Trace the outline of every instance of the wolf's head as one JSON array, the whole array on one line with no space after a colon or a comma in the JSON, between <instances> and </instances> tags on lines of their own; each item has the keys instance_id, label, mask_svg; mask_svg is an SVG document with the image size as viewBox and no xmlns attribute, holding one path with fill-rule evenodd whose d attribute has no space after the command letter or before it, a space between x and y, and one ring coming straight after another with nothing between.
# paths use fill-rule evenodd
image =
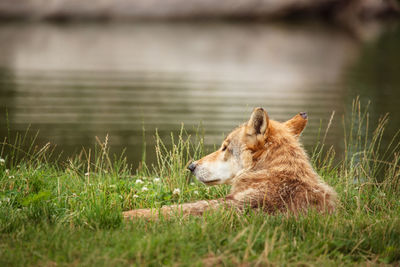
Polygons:
<instances>
[{"instance_id":1,"label":"wolf's head","mask_svg":"<svg viewBox=\"0 0 400 267\"><path fill-rule=\"evenodd\" d=\"M200 181L208 185L223 184L229 184L233 179L244 171L254 167L263 153L267 152L269 147L273 142L277 143L286 141L297 142L297 138L304 129L307 123L307 114L303 112L298 114L291 119L283 123L277 122L269 119L267 112L262 108L255 108L250 117L249 121L235 129L227 136L218 150L190 164L188 168Z\"/></svg>"}]
</instances>

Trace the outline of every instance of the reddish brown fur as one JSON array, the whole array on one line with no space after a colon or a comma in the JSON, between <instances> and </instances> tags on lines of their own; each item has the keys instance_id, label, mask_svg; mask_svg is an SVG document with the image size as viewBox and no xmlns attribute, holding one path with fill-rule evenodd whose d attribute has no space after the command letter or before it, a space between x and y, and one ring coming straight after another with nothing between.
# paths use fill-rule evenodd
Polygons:
<instances>
[{"instance_id":1,"label":"reddish brown fur","mask_svg":"<svg viewBox=\"0 0 400 267\"><path fill-rule=\"evenodd\" d=\"M199 215L207 210L222 206L236 207L239 211L246 207L257 208L269 213L282 212L288 211L296 214L311 207L322 212L331 212L335 209L336 197L335 191L325 183L321 179L313 169L305 152L298 140L298 137L306 125L308 119L298 115L285 123L269 120L267 113L261 108L256 108L253 113L248 123L241 126L234 130L226 139L219 150L197 161L199 165L206 161L210 162L216 160L220 153L224 153L224 160L233 155L226 147L232 142L241 144L241 161L243 165L243 170L229 182L233 185L230 194L223 199L207 201L200 201L193 203L163 207L159 212L165 216L176 213ZM124 212L124 218L143 217L156 217L158 213L147 209Z\"/></svg>"},{"instance_id":2,"label":"reddish brown fur","mask_svg":"<svg viewBox=\"0 0 400 267\"><path fill-rule=\"evenodd\" d=\"M335 206L336 194L331 188L322 181L312 168L305 152L295 137L288 132L285 126L278 122L270 120L268 128L268 135L257 148L257 152L253 154L252 161L253 166L250 171L244 173L235 179L231 192L229 196L243 205L248 202L253 206L262 207L265 211L270 212L290 210L295 213L311 206L321 211L333 211ZM251 194L240 195L239 193L249 189L253 189ZM266 142L270 145L265 147Z\"/></svg>"}]
</instances>

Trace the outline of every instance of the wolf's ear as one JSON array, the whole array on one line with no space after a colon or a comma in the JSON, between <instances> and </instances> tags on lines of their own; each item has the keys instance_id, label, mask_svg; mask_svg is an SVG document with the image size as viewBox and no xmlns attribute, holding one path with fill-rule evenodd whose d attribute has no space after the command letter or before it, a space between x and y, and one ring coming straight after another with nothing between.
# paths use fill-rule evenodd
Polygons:
<instances>
[{"instance_id":1,"label":"wolf's ear","mask_svg":"<svg viewBox=\"0 0 400 267\"><path fill-rule=\"evenodd\" d=\"M306 112L300 112L299 114L295 115L295 116L284 123L287 128L297 137L300 136L300 135L306 126L307 125L308 117Z\"/></svg>"},{"instance_id":2,"label":"wolf's ear","mask_svg":"<svg viewBox=\"0 0 400 267\"><path fill-rule=\"evenodd\" d=\"M269 119L267 112L262 108L259 107L254 109L249 120L247 124L246 131L247 135L264 135L266 132L268 127Z\"/></svg>"}]
</instances>

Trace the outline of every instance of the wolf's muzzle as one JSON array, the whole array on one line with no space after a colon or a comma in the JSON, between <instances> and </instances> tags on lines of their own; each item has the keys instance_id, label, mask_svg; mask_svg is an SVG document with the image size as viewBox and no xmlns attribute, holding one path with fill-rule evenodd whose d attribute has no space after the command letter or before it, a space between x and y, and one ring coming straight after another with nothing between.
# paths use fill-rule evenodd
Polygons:
<instances>
[{"instance_id":1,"label":"wolf's muzzle","mask_svg":"<svg viewBox=\"0 0 400 267\"><path fill-rule=\"evenodd\" d=\"M188 168L191 172L195 172L194 171L196 168L196 164L195 163L191 163L188 167Z\"/></svg>"}]
</instances>

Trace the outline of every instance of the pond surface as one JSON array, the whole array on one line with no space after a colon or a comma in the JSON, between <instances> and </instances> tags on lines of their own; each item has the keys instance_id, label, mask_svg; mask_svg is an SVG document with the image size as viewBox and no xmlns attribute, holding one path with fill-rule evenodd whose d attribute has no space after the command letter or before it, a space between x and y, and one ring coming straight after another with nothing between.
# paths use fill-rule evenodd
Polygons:
<instances>
[{"instance_id":1,"label":"pond surface","mask_svg":"<svg viewBox=\"0 0 400 267\"><path fill-rule=\"evenodd\" d=\"M364 104L371 100L370 110L374 119L390 111L389 136L399 129L400 119L400 26L392 25L360 34L317 23L300 24L212 23L50 24L0 24L0 138L8 135L6 124L7 110L11 136L24 131L30 126L32 134L40 130L38 143L52 142L66 156L79 152L82 147L91 147L95 142L95 136L103 138L109 133L112 152L120 153L125 147L128 160L136 166L141 157L144 126L150 162L154 158L153 148L155 128L164 139L172 132L179 132L182 122L190 132L201 124L207 145L220 144L223 136L240 123L246 120L255 106L263 106L274 120L286 120L301 111L308 111L310 120L302 139L308 149L316 143L321 123L324 129L334 110L335 116L326 141L340 151L343 141L342 116L350 114L352 101L358 94Z\"/></svg>"}]
</instances>

